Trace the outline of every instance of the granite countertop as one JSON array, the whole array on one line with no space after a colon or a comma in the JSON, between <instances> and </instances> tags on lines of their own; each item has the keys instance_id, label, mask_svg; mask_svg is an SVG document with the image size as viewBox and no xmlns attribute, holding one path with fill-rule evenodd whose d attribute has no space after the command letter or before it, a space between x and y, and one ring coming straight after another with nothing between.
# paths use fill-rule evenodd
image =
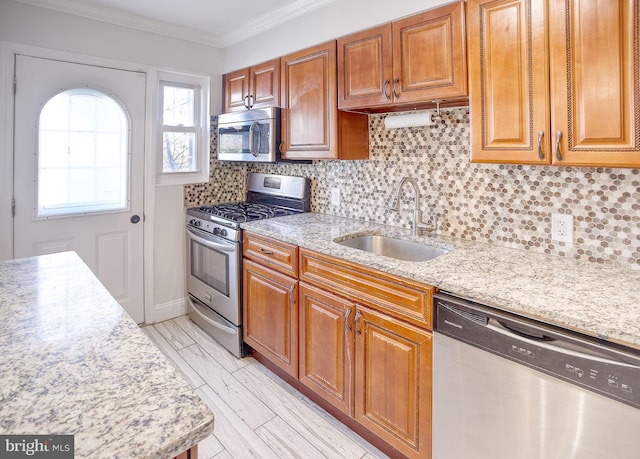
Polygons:
<instances>
[{"instance_id":1,"label":"granite countertop","mask_svg":"<svg viewBox=\"0 0 640 459\"><path fill-rule=\"evenodd\" d=\"M501 247L489 244L438 236L412 237L410 231L406 229L322 214L307 213L262 220L241 224L246 230L382 271L432 285L442 290L464 298L627 346L640 349L640 272L605 266L595 263ZM360 234L378 234L430 244L439 247L451 249L449 253L425 262L406 262L340 245L333 241Z\"/></svg>"},{"instance_id":2,"label":"granite countertop","mask_svg":"<svg viewBox=\"0 0 640 459\"><path fill-rule=\"evenodd\" d=\"M207 437L213 431L213 414L130 317L111 296L90 270L73 251L58 254L0 262L0 367L2 371L0 387L0 433L5 434L36 435L74 434L75 458L174 457Z\"/></svg>"}]
</instances>

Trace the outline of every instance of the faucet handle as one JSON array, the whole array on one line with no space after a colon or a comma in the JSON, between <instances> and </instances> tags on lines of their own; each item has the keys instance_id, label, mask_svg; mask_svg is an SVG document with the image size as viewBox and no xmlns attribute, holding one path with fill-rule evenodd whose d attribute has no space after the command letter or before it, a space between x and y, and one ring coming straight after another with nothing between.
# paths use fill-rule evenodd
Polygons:
<instances>
[{"instance_id":1,"label":"faucet handle","mask_svg":"<svg viewBox=\"0 0 640 459\"><path fill-rule=\"evenodd\" d=\"M390 199L387 205L387 209L391 211L399 211L399 200L397 195L393 195Z\"/></svg>"}]
</instances>

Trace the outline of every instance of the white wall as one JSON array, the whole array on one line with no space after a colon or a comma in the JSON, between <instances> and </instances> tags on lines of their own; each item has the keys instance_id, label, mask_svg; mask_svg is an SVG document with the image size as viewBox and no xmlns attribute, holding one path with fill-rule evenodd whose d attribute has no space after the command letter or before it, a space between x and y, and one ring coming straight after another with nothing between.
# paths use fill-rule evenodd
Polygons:
<instances>
[{"instance_id":1,"label":"white wall","mask_svg":"<svg viewBox=\"0 0 640 459\"><path fill-rule=\"evenodd\" d=\"M224 49L224 66L222 74L274 58L376 25L381 24L447 3L453 0L403 0L399 1L379 0L337 0L325 6L261 34Z\"/></svg>"},{"instance_id":2,"label":"white wall","mask_svg":"<svg viewBox=\"0 0 640 459\"><path fill-rule=\"evenodd\" d=\"M8 0L0 0L0 40L14 44L25 45L138 64L143 68L156 67L212 75L212 114L220 111L221 90L221 59L222 53L219 49L66 14L52 11ZM167 310L167 305L174 306L183 301L185 293L183 263L185 250L183 216L183 186L156 188L149 201L155 201L153 208L155 212L153 229L154 241L153 251L155 287L153 291L153 308L147 319L163 318L155 313L156 309ZM9 133L4 132L8 125L4 108L9 104L6 94L8 67L12 67L13 63L4 62L4 67L0 68L0 142L0 178L5 182L6 174L7 148L5 140ZM11 245L10 189L0 186L0 249L0 259L11 258L6 252Z\"/></svg>"}]
</instances>

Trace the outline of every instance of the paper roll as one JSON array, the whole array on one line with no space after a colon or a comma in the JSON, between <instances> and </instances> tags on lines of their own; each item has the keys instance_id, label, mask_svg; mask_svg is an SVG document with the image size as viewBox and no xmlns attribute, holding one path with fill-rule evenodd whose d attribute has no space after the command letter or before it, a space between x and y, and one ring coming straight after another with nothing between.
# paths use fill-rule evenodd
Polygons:
<instances>
[{"instance_id":1,"label":"paper roll","mask_svg":"<svg viewBox=\"0 0 640 459\"><path fill-rule=\"evenodd\" d=\"M431 112L421 112L419 113L412 113L397 115L388 115L384 120L385 128L397 128L414 127L431 125Z\"/></svg>"}]
</instances>

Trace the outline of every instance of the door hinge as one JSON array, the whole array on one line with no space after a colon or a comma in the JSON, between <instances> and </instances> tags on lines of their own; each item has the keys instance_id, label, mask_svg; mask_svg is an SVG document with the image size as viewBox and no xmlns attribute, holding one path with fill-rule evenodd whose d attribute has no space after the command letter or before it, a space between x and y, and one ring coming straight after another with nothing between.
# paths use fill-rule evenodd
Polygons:
<instances>
[{"instance_id":1,"label":"door hinge","mask_svg":"<svg viewBox=\"0 0 640 459\"><path fill-rule=\"evenodd\" d=\"M13 92L14 96L16 94L17 84L17 79L15 75L13 78Z\"/></svg>"},{"instance_id":2,"label":"door hinge","mask_svg":"<svg viewBox=\"0 0 640 459\"><path fill-rule=\"evenodd\" d=\"M11 210L12 218L15 217L15 198L12 198L11 203Z\"/></svg>"}]
</instances>

